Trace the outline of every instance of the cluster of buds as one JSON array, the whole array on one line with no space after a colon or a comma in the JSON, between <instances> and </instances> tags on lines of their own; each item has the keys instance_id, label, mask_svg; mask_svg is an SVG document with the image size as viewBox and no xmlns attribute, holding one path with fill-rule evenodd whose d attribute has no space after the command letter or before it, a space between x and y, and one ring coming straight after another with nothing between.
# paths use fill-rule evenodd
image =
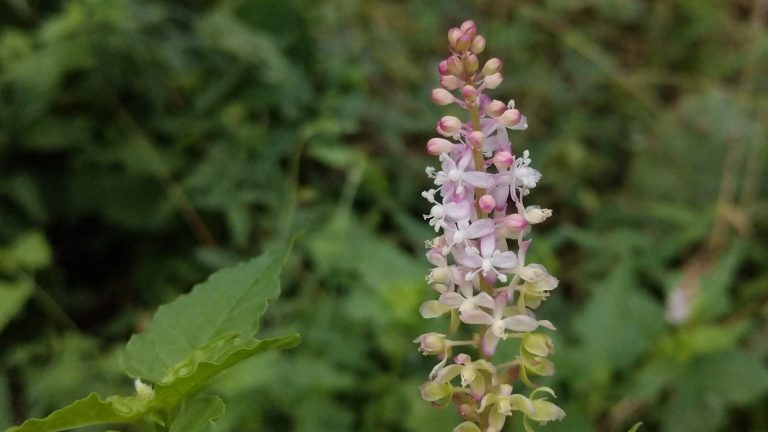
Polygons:
<instances>
[{"instance_id":1,"label":"cluster of buds","mask_svg":"<svg viewBox=\"0 0 768 432\"><path fill-rule=\"evenodd\" d=\"M523 200L540 179L541 173L532 167L528 150L515 157L507 130L526 130L528 121L513 104L491 99L484 92L500 86L502 63L497 57L489 60L481 67L478 57L487 43L472 20L448 31L451 55L438 64L441 87L432 91L432 100L439 105L457 105L468 112L468 120L446 115L437 122L436 131L441 136L428 140L427 152L440 158L441 169L430 167L425 171L437 187L421 194L433 206L425 219L440 235L427 243L427 259L433 266L427 277L429 284L439 295L439 299L425 302L420 310L423 317L430 319L450 313L451 320L447 334L427 333L415 339L422 354L435 356L439 360L421 389L422 398L440 407L454 402L464 420L453 432L500 432L509 417L518 412L527 431L532 431L531 422L545 423L563 418L565 412L547 399L555 396L550 388L535 385L530 377L552 375L555 367L547 357L553 352L552 340L540 328L555 330L551 322L537 319L533 312L558 284L558 280L539 264L526 264L526 253L530 245L530 227L550 217L551 211L534 205L525 207ZM499 342L509 339L517 343L519 354L500 363L493 363ZM470 340L455 340L454 336L464 326L472 336ZM526 395L516 389L518 379Z\"/></svg>"}]
</instances>

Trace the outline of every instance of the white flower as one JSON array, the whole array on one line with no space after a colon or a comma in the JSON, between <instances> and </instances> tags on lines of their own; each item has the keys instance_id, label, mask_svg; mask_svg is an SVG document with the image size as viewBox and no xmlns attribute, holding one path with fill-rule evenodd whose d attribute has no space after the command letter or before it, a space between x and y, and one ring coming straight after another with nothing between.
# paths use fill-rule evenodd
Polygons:
<instances>
[{"instance_id":1,"label":"white flower","mask_svg":"<svg viewBox=\"0 0 768 432\"><path fill-rule=\"evenodd\" d=\"M485 355L491 357L495 352L499 340L506 337L506 330L522 333L530 332L536 329L540 323L530 316L525 314L513 315L507 317L503 317L504 309L506 305L506 294L501 294L495 298L493 313L491 314L476 308L466 310L460 314L461 321L467 324L484 325L489 326L483 337L482 348Z\"/></svg>"},{"instance_id":2,"label":"white flower","mask_svg":"<svg viewBox=\"0 0 768 432\"><path fill-rule=\"evenodd\" d=\"M508 251L502 252L495 247L495 237L491 234L480 239L480 250L474 247L470 247L466 249L464 254L456 256L457 262L473 270L465 275L466 280L470 280L480 272L484 276L494 275L502 282L507 281L507 276L501 272L511 272L513 268L517 265L517 255L513 252Z\"/></svg>"},{"instance_id":3,"label":"white flower","mask_svg":"<svg viewBox=\"0 0 768 432\"><path fill-rule=\"evenodd\" d=\"M541 172L530 167L531 160L529 156L529 151L525 150L521 158L516 159L514 173L515 171L516 186L526 189L530 189L534 188L541 177Z\"/></svg>"}]
</instances>

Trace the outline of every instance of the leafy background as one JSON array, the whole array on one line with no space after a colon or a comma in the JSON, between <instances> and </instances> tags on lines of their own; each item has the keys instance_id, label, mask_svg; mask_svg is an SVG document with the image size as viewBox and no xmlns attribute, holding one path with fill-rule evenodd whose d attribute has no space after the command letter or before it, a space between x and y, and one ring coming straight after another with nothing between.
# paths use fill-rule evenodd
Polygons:
<instances>
[{"instance_id":1,"label":"leafy background","mask_svg":"<svg viewBox=\"0 0 768 432\"><path fill-rule=\"evenodd\" d=\"M529 118L530 130L516 136L518 146L528 148L545 177L531 198L556 212L536 233L532 254L562 280L556 295L540 313L557 323L557 375L550 381L569 416L545 431L619 431L642 419L645 430L671 432L768 431L768 176L765 171L768 109L768 5L765 1L499 0L450 1L294 0L160 2L121 0L6 0L0 8L0 428L47 413L91 392L130 393L116 361L129 334L145 328L155 309L213 271L260 252L273 240L304 229L284 274L283 295L268 311L262 334L302 333L298 349L255 357L216 380L213 390L227 401L227 413L217 421L219 431L448 431L458 422L454 412L435 410L419 399L417 388L431 366L409 340L446 323L421 320L417 306L431 296L424 282L423 240L431 234L419 216L428 209L418 193L426 188L424 144L442 111L428 100L436 81L435 65L445 53L447 28L471 16L489 40L486 53L504 59L506 81L494 94L514 98ZM673 291L692 309L685 323L672 323L667 304Z\"/></svg>"}]
</instances>

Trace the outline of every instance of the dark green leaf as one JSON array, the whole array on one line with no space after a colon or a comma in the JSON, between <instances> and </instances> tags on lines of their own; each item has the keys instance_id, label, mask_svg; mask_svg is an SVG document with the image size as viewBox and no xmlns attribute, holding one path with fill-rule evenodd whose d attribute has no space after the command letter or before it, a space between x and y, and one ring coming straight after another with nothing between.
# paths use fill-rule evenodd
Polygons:
<instances>
[{"instance_id":1,"label":"dark green leaf","mask_svg":"<svg viewBox=\"0 0 768 432\"><path fill-rule=\"evenodd\" d=\"M197 398L185 404L179 415L174 421L171 426L169 432L214 432L216 429L214 421L224 415L225 411L225 405L222 399L216 396L205 397Z\"/></svg>"}]
</instances>

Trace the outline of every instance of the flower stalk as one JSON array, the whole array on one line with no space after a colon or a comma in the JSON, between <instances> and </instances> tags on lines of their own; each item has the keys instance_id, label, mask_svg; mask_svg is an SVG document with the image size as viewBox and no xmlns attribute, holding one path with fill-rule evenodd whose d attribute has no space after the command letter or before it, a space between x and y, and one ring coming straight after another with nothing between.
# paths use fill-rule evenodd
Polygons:
<instances>
[{"instance_id":1,"label":"flower stalk","mask_svg":"<svg viewBox=\"0 0 768 432\"><path fill-rule=\"evenodd\" d=\"M458 341L439 333L427 333L416 338L421 354L436 356L439 360L421 389L422 398L440 407L454 403L465 420L453 432L500 432L510 416L521 415L526 432L532 431L531 422L542 424L562 419L565 413L548 399L555 394L550 388L536 385L530 377L552 375L555 367L547 357L555 350L551 338L541 329L556 330L550 321L537 319L534 312L559 282L539 264L525 262L531 242L531 227L551 216L552 212L534 205L525 206L523 202L541 178L541 173L532 167L529 150L515 156L508 130L527 130L527 121L511 100L507 103L487 97L486 91L498 87L503 80L501 59L493 58L481 65L478 56L485 50L486 39L478 34L475 22L471 20L449 30L448 37L451 54L438 65L441 87L432 91L432 100L439 105L457 105L467 111L467 120L446 115L437 122L436 131L441 136L428 140L427 152L439 158L440 168L428 167L426 172L436 186L421 194L433 206L424 217L439 235L427 243L427 259L433 266L426 279L439 296L426 302L419 309L423 318L434 318L449 313L451 317L447 334L453 337L463 328L474 334L471 340ZM498 346L507 340L518 345L518 355L512 358L495 359Z\"/></svg>"}]
</instances>

